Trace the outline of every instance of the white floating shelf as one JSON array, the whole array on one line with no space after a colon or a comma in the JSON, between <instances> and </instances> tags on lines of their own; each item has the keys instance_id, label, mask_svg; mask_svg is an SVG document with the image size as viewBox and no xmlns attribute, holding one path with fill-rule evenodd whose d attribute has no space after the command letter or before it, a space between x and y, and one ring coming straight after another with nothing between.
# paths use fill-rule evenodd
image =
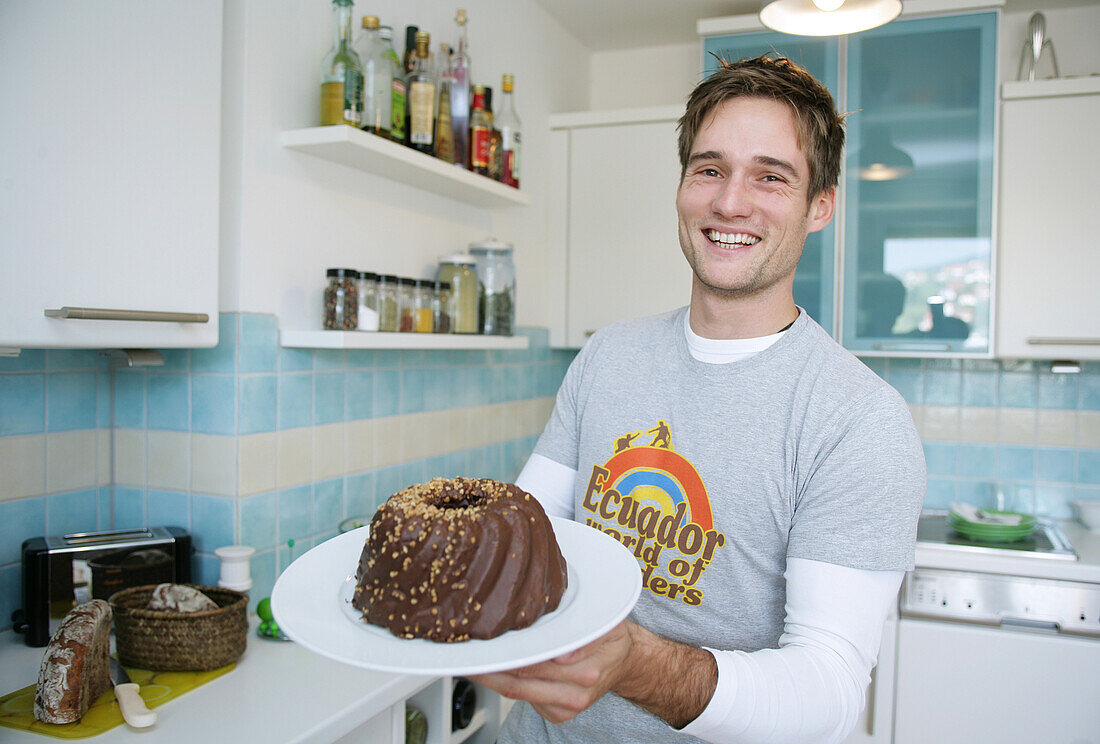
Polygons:
<instances>
[{"instance_id":1,"label":"white floating shelf","mask_svg":"<svg viewBox=\"0 0 1100 744\"><path fill-rule=\"evenodd\" d=\"M459 334L402 333L357 331L302 330L280 330L280 345L285 348L332 349L401 349L456 350L492 349L521 350L529 348L529 339L525 336L506 336Z\"/></svg>"},{"instance_id":2,"label":"white floating shelf","mask_svg":"<svg viewBox=\"0 0 1100 744\"><path fill-rule=\"evenodd\" d=\"M279 139L283 146L323 159L348 166L480 207L494 207L524 205L530 204L530 196L519 190L378 136L357 129L346 124L284 131Z\"/></svg>"}]
</instances>

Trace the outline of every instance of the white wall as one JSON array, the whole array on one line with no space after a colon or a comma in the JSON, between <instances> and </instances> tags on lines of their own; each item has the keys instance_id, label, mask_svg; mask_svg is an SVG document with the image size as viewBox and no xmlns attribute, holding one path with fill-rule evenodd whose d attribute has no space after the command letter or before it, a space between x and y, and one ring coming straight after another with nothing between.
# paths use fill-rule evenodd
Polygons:
<instances>
[{"instance_id":1,"label":"white wall","mask_svg":"<svg viewBox=\"0 0 1100 744\"><path fill-rule=\"evenodd\" d=\"M617 109L682 103L702 73L701 43L693 43L592 53L590 62L591 92L589 103L590 109ZM1074 8L1044 10L1038 1L1035 9L1043 11L1047 24L1047 37L1053 40L1062 76L1100 73L1100 4ZM1028 21L1034 10L1023 12L1005 13L1002 17L1000 63L1001 80L1014 80ZM1049 61L1044 59L1039 73L1048 74Z\"/></svg>"},{"instance_id":2,"label":"white wall","mask_svg":"<svg viewBox=\"0 0 1100 744\"><path fill-rule=\"evenodd\" d=\"M433 276L437 259L489 234L515 244L518 273L517 320L520 325L546 325L550 306L557 299L539 279L561 247L546 244L548 114L582 108L588 103L588 52L531 0L466 0L473 80L493 86L498 101L502 73L515 74L517 112L523 123L522 187L533 197L531 206L483 210L280 147L278 137L283 130L317 125L320 62L331 42L331 5L323 0L226 0L226 67L223 126L223 185L221 310L278 314L281 328L318 328L325 267L342 266L412 276ZM454 4L417 0L378 0L355 6L355 18L370 12L395 29L395 48L402 54L405 24L413 23L432 33L433 49L445 40L455 44Z\"/></svg>"}]
</instances>

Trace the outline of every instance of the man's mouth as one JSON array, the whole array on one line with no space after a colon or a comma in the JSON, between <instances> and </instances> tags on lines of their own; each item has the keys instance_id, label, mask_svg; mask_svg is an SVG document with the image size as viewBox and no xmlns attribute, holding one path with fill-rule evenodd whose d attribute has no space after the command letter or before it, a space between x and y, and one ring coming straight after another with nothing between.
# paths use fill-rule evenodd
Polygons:
<instances>
[{"instance_id":1,"label":"man's mouth","mask_svg":"<svg viewBox=\"0 0 1100 744\"><path fill-rule=\"evenodd\" d=\"M753 245L761 241L760 237L747 233L724 233L714 229L709 229L704 232L710 240L718 245L732 247L744 247Z\"/></svg>"}]
</instances>

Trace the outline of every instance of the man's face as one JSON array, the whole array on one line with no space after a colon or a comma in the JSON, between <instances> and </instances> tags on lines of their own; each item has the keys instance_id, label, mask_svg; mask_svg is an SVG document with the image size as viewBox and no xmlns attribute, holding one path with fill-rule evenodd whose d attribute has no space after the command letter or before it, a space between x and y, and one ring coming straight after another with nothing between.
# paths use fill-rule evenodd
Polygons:
<instances>
[{"instance_id":1,"label":"man's face","mask_svg":"<svg viewBox=\"0 0 1100 744\"><path fill-rule=\"evenodd\" d=\"M707 116L697 133L677 195L680 245L694 273L693 298L698 291L729 297L749 297L790 288L807 234L825 228L833 215L835 188L809 198L809 165L798 145L794 114L786 104L763 98L733 98L722 103Z\"/></svg>"}]
</instances>

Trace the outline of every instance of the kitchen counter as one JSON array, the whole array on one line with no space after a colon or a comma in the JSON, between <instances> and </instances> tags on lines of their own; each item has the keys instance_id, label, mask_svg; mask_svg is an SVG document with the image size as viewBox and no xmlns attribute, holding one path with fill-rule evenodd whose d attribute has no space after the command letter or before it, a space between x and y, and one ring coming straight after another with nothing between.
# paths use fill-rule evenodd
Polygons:
<instances>
[{"instance_id":1,"label":"kitchen counter","mask_svg":"<svg viewBox=\"0 0 1100 744\"><path fill-rule=\"evenodd\" d=\"M967 552L947 545L937 546L917 544L915 563L918 568L936 568L1013 575L1036 578L1069 580L1100 584L1100 532L1092 532L1076 521L1060 521L1059 525L1079 556L1077 561L1034 556L1024 553L1017 555L985 554Z\"/></svg>"},{"instance_id":2,"label":"kitchen counter","mask_svg":"<svg viewBox=\"0 0 1100 744\"><path fill-rule=\"evenodd\" d=\"M154 735L158 744L235 741L267 743L332 742L388 710L393 705L429 686L435 678L373 672L328 660L293 643L264 640L255 635L256 618L252 616L246 651L234 670L155 709L159 718L151 729L130 729L125 723L88 741L104 744L133 741L134 734ZM26 647L22 636L6 630L0 634L0 695L35 683L44 648ZM45 743L56 739L0 726L0 740L6 744Z\"/></svg>"}]
</instances>

